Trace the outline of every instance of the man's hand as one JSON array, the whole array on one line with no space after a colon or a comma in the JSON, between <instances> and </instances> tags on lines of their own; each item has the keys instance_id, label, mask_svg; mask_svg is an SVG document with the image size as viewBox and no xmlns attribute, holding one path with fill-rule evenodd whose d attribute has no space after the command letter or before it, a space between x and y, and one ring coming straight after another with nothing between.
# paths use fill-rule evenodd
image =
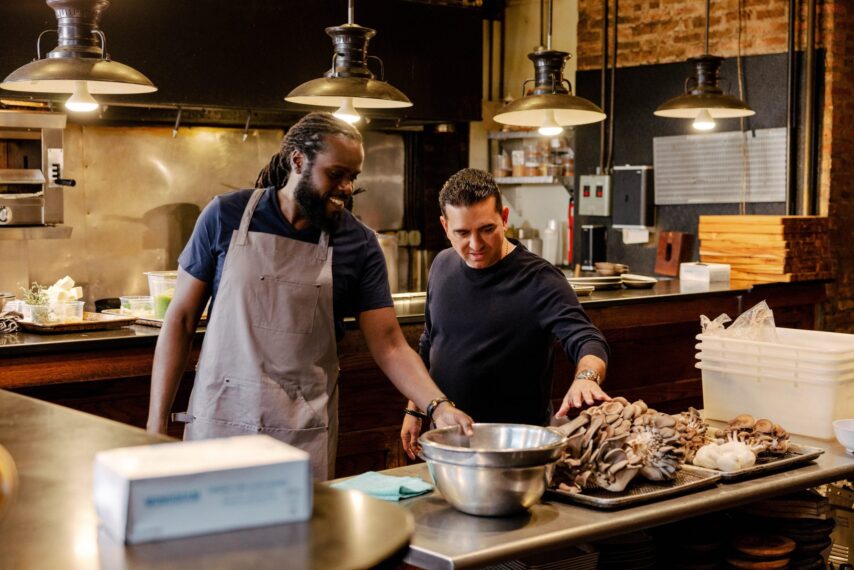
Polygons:
<instances>
[{"instance_id":1,"label":"man's hand","mask_svg":"<svg viewBox=\"0 0 854 570\"><path fill-rule=\"evenodd\" d=\"M433 421L438 428L454 426L459 426L465 435L472 436L474 432L472 426L473 422L472 418L446 401L439 404L433 412Z\"/></svg>"},{"instance_id":2,"label":"man's hand","mask_svg":"<svg viewBox=\"0 0 854 570\"><path fill-rule=\"evenodd\" d=\"M403 448L409 458L415 460L418 454L421 450L420 446L417 441L421 431L422 420L407 414L405 414L400 434Z\"/></svg>"},{"instance_id":3,"label":"man's hand","mask_svg":"<svg viewBox=\"0 0 854 570\"><path fill-rule=\"evenodd\" d=\"M573 408L581 408L584 404L588 405L592 405L598 401L609 401L611 399L594 380L575 380L570 387L564 399L560 408L556 414L556 417L561 418L566 417L567 413Z\"/></svg>"}]
</instances>

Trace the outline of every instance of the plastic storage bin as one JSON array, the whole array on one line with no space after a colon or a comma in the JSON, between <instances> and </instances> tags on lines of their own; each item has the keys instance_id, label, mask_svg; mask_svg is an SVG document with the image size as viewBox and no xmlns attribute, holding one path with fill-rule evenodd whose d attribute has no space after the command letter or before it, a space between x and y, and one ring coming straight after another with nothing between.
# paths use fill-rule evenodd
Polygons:
<instances>
[{"instance_id":1,"label":"plastic storage bin","mask_svg":"<svg viewBox=\"0 0 854 570\"><path fill-rule=\"evenodd\" d=\"M832 420L854 417L854 335L790 329L777 329L779 342L764 342L700 334L696 367L702 370L704 409L706 418L726 421L742 413L771 419L792 433L823 439L834 439Z\"/></svg>"}]
</instances>

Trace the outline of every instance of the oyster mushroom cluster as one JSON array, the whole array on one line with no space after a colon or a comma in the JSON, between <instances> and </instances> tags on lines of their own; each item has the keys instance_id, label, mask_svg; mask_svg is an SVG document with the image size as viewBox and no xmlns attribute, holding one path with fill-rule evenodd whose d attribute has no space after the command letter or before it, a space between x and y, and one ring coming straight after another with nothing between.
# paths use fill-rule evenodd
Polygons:
<instances>
[{"instance_id":1,"label":"oyster mushroom cluster","mask_svg":"<svg viewBox=\"0 0 854 570\"><path fill-rule=\"evenodd\" d=\"M680 438L679 442L684 450L684 462L691 463L697 451L707 443L706 438L706 433L709 427L702 418L698 410L689 406L689 410L680 413L673 416L677 421Z\"/></svg>"},{"instance_id":2,"label":"oyster mushroom cluster","mask_svg":"<svg viewBox=\"0 0 854 570\"><path fill-rule=\"evenodd\" d=\"M563 455L556 467L553 484L564 491L579 492L586 488L600 488L615 492L623 491L636 474L655 481L672 479L684 458L683 440L690 441L686 428L690 423L651 409L641 400L631 403L624 398L618 397L606 403L586 409L577 418L558 428L569 440Z\"/></svg>"},{"instance_id":3,"label":"oyster mushroom cluster","mask_svg":"<svg viewBox=\"0 0 854 570\"><path fill-rule=\"evenodd\" d=\"M728 422L727 427L717 431L714 438L717 443L725 443L729 441L738 441L744 443L757 455L764 452L775 454L783 454L787 452L789 445L789 433L779 425L768 419L756 419L748 414L742 414Z\"/></svg>"}]
</instances>

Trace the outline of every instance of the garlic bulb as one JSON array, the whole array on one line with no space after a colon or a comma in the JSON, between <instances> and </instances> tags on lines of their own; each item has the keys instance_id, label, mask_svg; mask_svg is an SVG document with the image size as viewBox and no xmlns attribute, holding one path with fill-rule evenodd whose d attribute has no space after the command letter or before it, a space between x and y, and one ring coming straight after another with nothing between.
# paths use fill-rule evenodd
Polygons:
<instances>
[{"instance_id":1,"label":"garlic bulb","mask_svg":"<svg viewBox=\"0 0 854 570\"><path fill-rule=\"evenodd\" d=\"M723 444L713 443L707 444L698 450L693 460L693 464L697 466L724 471L733 471L749 467L755 464L756 456L747 445L739 441L729 441Z\"/></svg>"}]
</instances>

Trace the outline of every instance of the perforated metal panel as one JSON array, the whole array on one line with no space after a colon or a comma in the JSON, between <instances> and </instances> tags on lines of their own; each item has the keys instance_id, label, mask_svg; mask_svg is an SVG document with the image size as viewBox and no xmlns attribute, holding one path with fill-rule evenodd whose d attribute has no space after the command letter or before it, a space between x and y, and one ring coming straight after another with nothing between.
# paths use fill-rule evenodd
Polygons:
<instances>
[{"instance_id":1,"label":"perforated metal panel","mask_svg":"<svg viewBox=\"0 0 854 570\"><path fill-rule=\"evenodd\" d=\"M785 127L744 132L728 132L681 136L657 137L653 138L654 146L655 200L656 205L755 202L785 202L786 136Z\"/></svg>"}]
</instances>

